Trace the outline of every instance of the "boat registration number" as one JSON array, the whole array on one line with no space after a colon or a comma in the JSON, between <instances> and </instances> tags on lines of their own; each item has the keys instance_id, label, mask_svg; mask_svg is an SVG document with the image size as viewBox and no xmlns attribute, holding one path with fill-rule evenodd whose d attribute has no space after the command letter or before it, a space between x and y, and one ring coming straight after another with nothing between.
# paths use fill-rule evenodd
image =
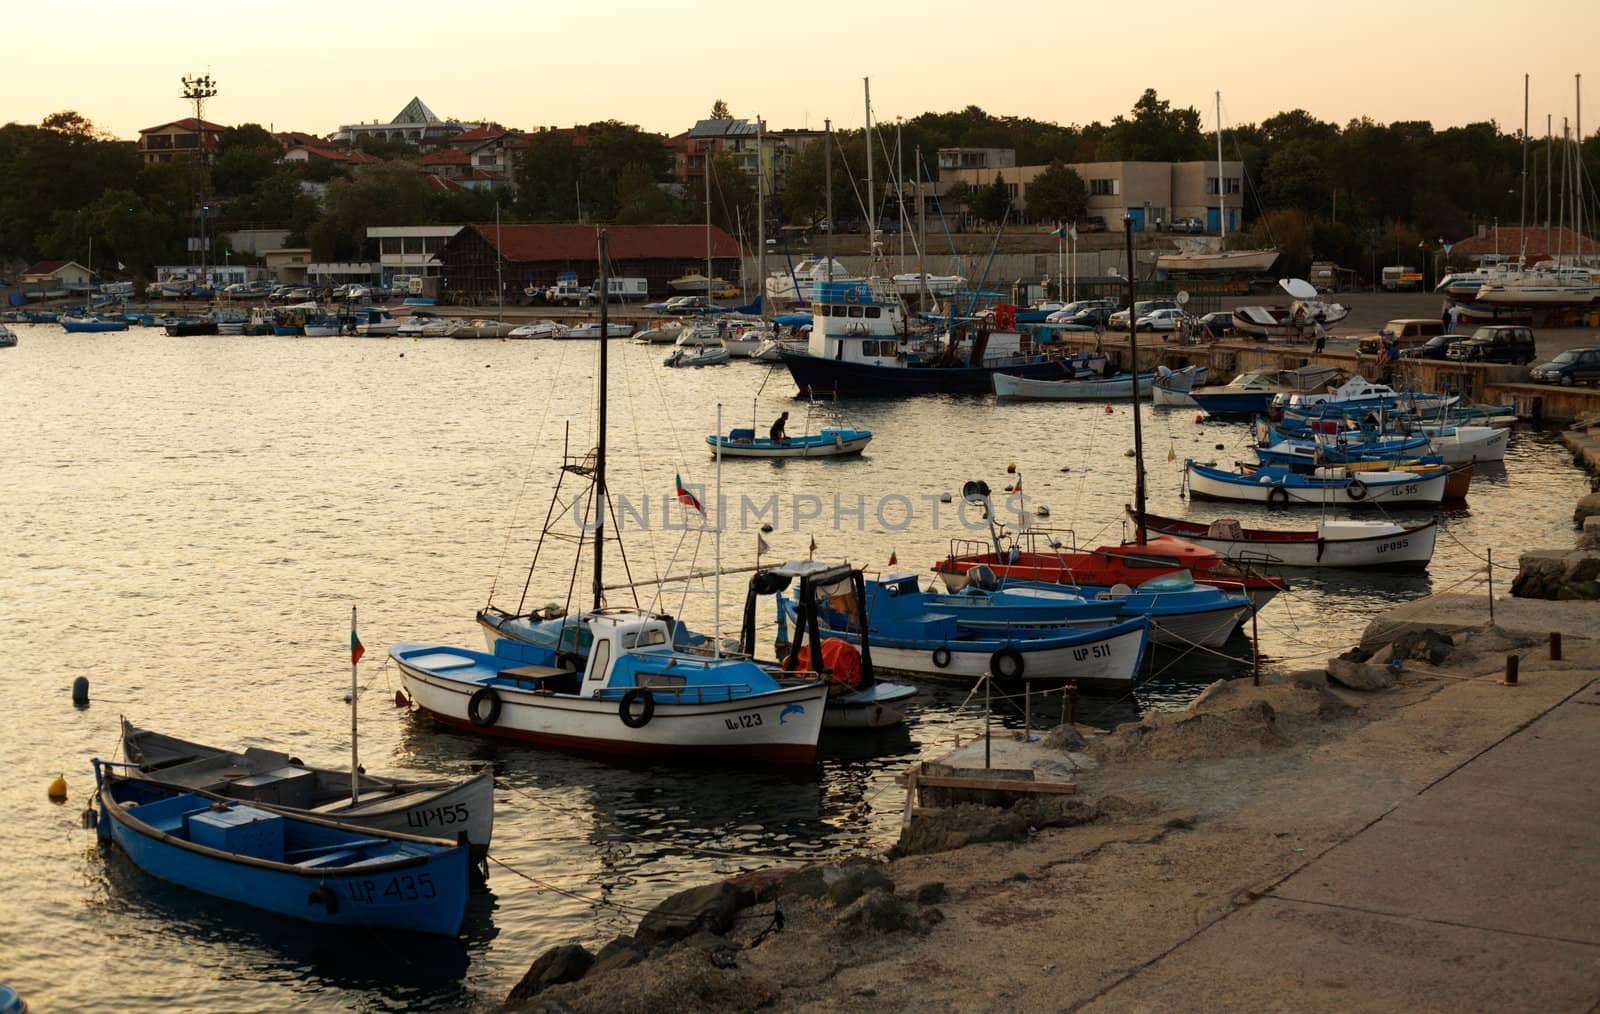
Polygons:
<instances>
[{"instance_id":1,"label":"boat registration number","mask_svg":"<svg viewBox=\"0 0 1600 1014\"><path fill-rule=\"evenodd\" d=\"M1390 551L1396 551L1406 548L1409 543L1409 538L1396 540L1377 547L1377 553L1381 554Z\"/></svg>"},{"instance_id":2,"label":"boat registration number","mask_svg":"<svg viewBox=\"0 0 1600 1014\"><path fill-rule=\"evenodd\" d=\"M347 882L346 893L351 901L362 904L371 904L379 898L405 901L430 900L438 895L430 873L422 873L414 875L401 875L393 877L380 887L380 882L368 879Z\"/></svg>"},{"instance_id":3,"label":"boat registration number","mask_svg":"<svg viewBox=\"0 0 1600 1014\"><path fill-rule=\"evenodd\" d=\"M1109 658L1112 654L1110 646L1105 644L1096 645L1073 649L1074 660L1080 662L1093 658Z\"/></svg>"},{"instance_id":4,"label":"boat registration number","mask_svg":"<svg viewBox=\"0 0 1600 1014\"><path fill-rule=\"evenodd\" d=\"M750 713L724 719L727 730L738 730L758 727L763 724L761 713Z\"/></svg>"},{"instance_id":5,"label":"boat registration number","mask_svg":"<svg viewBox=\"0 0 1600 1014\"><path fill-rule=\"evenodd\" d=\"M407 827L426 829L435 826L461 823L469 820L471 816L464 802L451 805L408 811L407 816Z\"/></svg>"}]
</instances>

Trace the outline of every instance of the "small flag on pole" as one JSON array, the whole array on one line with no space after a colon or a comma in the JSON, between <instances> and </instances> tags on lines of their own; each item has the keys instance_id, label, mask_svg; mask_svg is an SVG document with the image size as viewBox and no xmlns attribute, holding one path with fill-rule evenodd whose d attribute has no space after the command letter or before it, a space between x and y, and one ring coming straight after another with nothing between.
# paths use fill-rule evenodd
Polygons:
<instances>
[{"instance_id":1,"label":"small flag on pole","mask_svg":"<svg viewBox=\"0 0 1600 1014\"><path fill-rule=\"evenodd\" d=\"M808 553L808 561L811 560L817 548L817 544L814 535L810 537Z\"/></svg>"},{"instance_id":2,"label":"small flag on pole","mask_svg":"<svg viewBox=\"0 0 1600 1014\"><path fill-rule=\"evenodd\" d=\"M355 617L353 611L350 644L352 660L353 665L359 662L363 656L365 649L357 634L355 623Z\"/></svg>"},{"instance_id":3,"label":"small flag on pole","mask_svg":"<svg viewBox=\"0 0 1600 1014\"><path fill-rule=\"evenodd\" d=\"M770 552L770 545L767 543L762 534L758 533L757 540L757 556Z\"/></svg>"},{"instance_id":4,"label":"small flag on pole","mask_svg":"<svg viewBox=\"0 0 1600 1014\"><path fill-rule=\"evenodd\" d=\"M892 549L888 562L889 567L897 565L897 555L896 551Z\"/></svg>"},{"instance_id":5,"label":"small flag on pole","mask_svg":"<svg viewBox=\"0 0 1600 1014\"><path fill-rule=\"evenodd\" d=\"M704 515L704 511L701 504L684 486L681 480L681 475L675 473L676 497L681 503Z\"/></svg>"},{"instance_id":6,"label":"small flag on pole","mask_svg":"<svg viewBox=\"0 0 1600 1014\"><path fill-rule=\"evenodd\" d=\"M1068 237L1072 239L1077 239L1077 231L1075 223L1068 226Z\"/></svg>"},{"instance_id":7,"label":"small flag on pole","mask_svg":"<svg viewBox=\"0 0 1600 1014\"><path fill-rule=\"evenodd\" d=\"M1066 237L1066 227L1063 226L1059 226L1049 234L1051 239L1059 242Z\"/></svg>"}]
</instances>

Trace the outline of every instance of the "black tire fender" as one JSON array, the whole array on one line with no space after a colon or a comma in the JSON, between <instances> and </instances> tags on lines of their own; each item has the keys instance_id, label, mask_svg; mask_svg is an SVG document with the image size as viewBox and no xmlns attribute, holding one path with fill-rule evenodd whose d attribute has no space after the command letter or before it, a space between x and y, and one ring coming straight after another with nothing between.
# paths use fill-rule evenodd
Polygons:
<instances>
[{"instance_id":1,"label":"black tire fender","mask_svg":"<svg viewBox=\"0 0 1600 1014\"><path fill-rule=\"evenodd\" d=\"M1345 488L1346 495L1353 501L1360 501L1365 499L1368 494L1368 487L1360 478L1352 478Z\"/></svg>"},{"instance_id":2,"label":"black tire fender","mask_svg":"<svg viewBox=\"0 0 1600 1014\"><path fill-rule=\"evenodd\" d=\"M1289 500L1289 495L1286 489L1283 485L1275 485L1269 492L1267 498L1268 504L1286 504Z\"/></svg>"},{"instance_id":3,"label":"black tire fender","mask_svg":"<svg viewBox=\"0 0 1600 1014\"><path fill-rule=\"evenodd\" d=\"M989 662L989 669L991 676L1000 679L1018 679L1023 676L1025 669L1024 659L1020 652L1014 648L1007 646L996 650L991 656Z\"/></svg>"},{"instance_id":4,"label":"black tire fender","mask_svg":"<svg viewBox=\"0 0 1600 1014\"><path fill-rule=\"evenodd\" d=\"M326 884L317 887L310 892L307 898L307 905L321 904L327 915L331 916L339 912L339 904L337 894Z\"/></svg>"},{"instance_id":5,"label":"black tire fender","mask_svg":"<svg viewBox=\"0 0 1600 1014\"><path fill-rule=\"evenodd\" d=\"M655 699L647 688L636 687L628 690L623 696L619 704L619 717L622 723L629 728L636 729L642 728L651 721L655 708ZM642 710L636 715L633 711L633 706L636 701L642 702Z\"/></svg>"},{"instance_id":6,"label":"black tire fender","mask_svg":"<svg viewBox=\"0 0 1600 1014\"><path fill-rule=\"evenodd\" d=\"M939 669L944 669L949 666L952 658L952 654L949 648L945 645L941 645L933 650L931 657L931 661L934 666Z\"/></svg>"},{"instance_id":7,"label":"black tire fender","mask_svg":"<svg viewBox=\"0 0 1600 1014\"><path fill-rule=\"evenodd\" d=\"M466 714L473 725L481 727L493 726L497 721L502 711L502 701L496 690L491 687L482 687L470 697Z\"/></svg>"}]
</instances>

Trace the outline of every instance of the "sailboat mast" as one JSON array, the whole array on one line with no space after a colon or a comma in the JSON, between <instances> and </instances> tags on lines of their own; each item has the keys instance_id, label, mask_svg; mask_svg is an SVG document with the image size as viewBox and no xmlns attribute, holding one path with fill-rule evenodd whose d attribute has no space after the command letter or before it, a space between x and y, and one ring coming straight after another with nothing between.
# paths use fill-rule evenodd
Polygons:
<instances>
[{"instance_id":1,"label":"sailboat mast","mask_svg":"<svg viewBox=\"0 0 1600 1014\"><path fill-rule=\"evenodd\" d=\"M896 177L895 184L896 203L898 211L897 218L899 241L899 270L902 274L905 270L905 234L907 225L903 199L903 169L902 124L897 121L896 129L895 166Z\"/></svg>"},{"instance_id":2,"label":"sailboat mast","mask_svg":"<svg viewBox=\"0 0 1600 1014\"><path fill-rule=\"evenodd\" d=\"M706 215L705 220L706 254L705 295L708 308L714 305L711 281L713 277L712 262L711 181L711 168L712 164L711 145L708 140L706 144L704 164L704 183Z\"/></svg>"},{"instance_id":3,"label":"sailboat mast","mask_svg":"<svg viewBox=\"0 0 1600 1014\"><path fill-rule=\"evenodd\" d=\"M1136 477L1135 490L1135 519L1137 544L1144 545L1146 541L1145 520L1146 496L1142 441L1141 412L1138 390L1139 386L1139 370L1136 316L1134 312L1135 300L1135 266L1132 225L1132 216L1124 217L1127 264L1130 356L1132 360L1133 409ZM1219 191L1221 177L1219 163Z\"/></svg>"},{"instance_id":4,"label":"sailboat mast","mask_svg":"<svg viewBox=\"0 0 1600 1014\"><path fill-rule=\"evenodd\" d=\"M505 258L501 232L500 205L497 197L495 206L496 214L497 280L498 300L497 321L503 321L504 296L503 267Z\"/></svg>"},{"instance_id":5,"label":"sailboat mast","mask_svg":"<svg viewBox=\"0 0 1600 1014\"><path fill-rule=\"evenodd\" d=\"M609 239L606 230L600 230L598 237L598 282L601 292L599 325L598 410L596 453L594 480L595 519L593 585L594 609L601 610L603 602L603 566L604 524L607 511L605 470L607 419L607 362L608 300L602 297L608 288ZM707 290L709 294L709 274Z\"/></svg>"},{"instance_id":6,"label":"sailboat mast","mask_svg":"<svg viewBox=\"0 0 1600 1014\"><path fill-rule=\"evenodd\" d=\"M1520 231L1525 256L1527 227L1527 192L1529 133L1529 75L1524 73L1524 118L1522 144L1522 167Z\"/></svg>"},{"instance_id":7,"label":"sailboat mast","mask_svg":"<svg viewBox=\"0 0 1600 1014\"><path fill-rule=\"evenodd\" d=\"M924 312L927 308L929 301L928 297L929 291L927 266L929 262L926 234L926 200L922 191L923 181L923 161L919 146L915 148L914 171L916 175L916 197L918 216L917 251L919 256L918 273L919 300L918 309Z\"/></svg>"},{"instance_id":8,"label":"sailboat mast","mask_svg":"<svg viewBox=\"0 0 1600 1014\"><path fill-rule=\"evenodd\" d=\"M875 200L872 147L872 129L869 79L863 77L865 118L867 187L867 204L869 251L875 267L876 249L877 223Z\"/></svg>"},{"instance_id":9,"label":"sailboat mast","mask_svg":"<svg viewBox=\"0 0 1600 1014\"><path fill-rule=\"evenodd\" d=\"M764 125L758 113L757 118L757 176L756 185L757 207L757 280L757 316L764 318L766 277L764 256L765 248L765 218L763 192L765 178L764 161Z\"/></svg>"},{"instance_id":10,"label":"sailboat mast","mask_svg":"<svg viewBox=\"0 0 1600 1014\"><path fill-rule=\"evenodd\" d=\"M1575 230L1577 234L1577 248L1575 265L1582 267L1583 249L1583 182L1581 96L1581 74L1575 74L1576 101L1575 118L1575 135L1576 139L1574 184Z\"/></svg>"},{"instance_id":11,"label":"sailboat mast","mask_svg":"<svg viewBox=\"0 0 1600 1014\"><path fill-rule=\"evenodd\" d=\"M1223 159L1222 124L1220 106L1220 90L1215 92L1216 104L1217 140L1217 166L1218 170L1217 187L1219 202L1219 248L1227 233L1227 220L1225 210L1225 190L1222 165ZM1142 511L1139 520L1142 527Z\"/></svg>"},{"instance_id":12,"label":"sailboat mast","mask_svg":"<svg viewBox=\"0 0 1600 1014\"><path fill-rule=\"evenodd\" d=\"M827 227L825 246L825 278L830 284L832 280L832 267L834 259L833 238L835 230L832 202L832 167L831 120L825 118L825 208Z\"/></svg>"}]
</instances>

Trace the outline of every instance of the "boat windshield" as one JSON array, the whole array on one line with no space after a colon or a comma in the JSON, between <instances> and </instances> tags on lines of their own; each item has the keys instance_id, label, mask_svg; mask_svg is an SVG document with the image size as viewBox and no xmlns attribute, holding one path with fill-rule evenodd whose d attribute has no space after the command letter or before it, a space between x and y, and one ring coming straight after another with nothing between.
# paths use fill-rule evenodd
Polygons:
<instances>
[{"instance_id":1,"label":"boat windshield","mask_svg":"<svg viewBox=\"0 0 1600 1014\"><path fill-rule=\"evenodd\" d=\"M1184 570L1164 576L1153 578L1138 585L1138 590L1142 592L1167 592L1189 590L1196 586L1191 572Z\"/></svg>"}]
</instances>

